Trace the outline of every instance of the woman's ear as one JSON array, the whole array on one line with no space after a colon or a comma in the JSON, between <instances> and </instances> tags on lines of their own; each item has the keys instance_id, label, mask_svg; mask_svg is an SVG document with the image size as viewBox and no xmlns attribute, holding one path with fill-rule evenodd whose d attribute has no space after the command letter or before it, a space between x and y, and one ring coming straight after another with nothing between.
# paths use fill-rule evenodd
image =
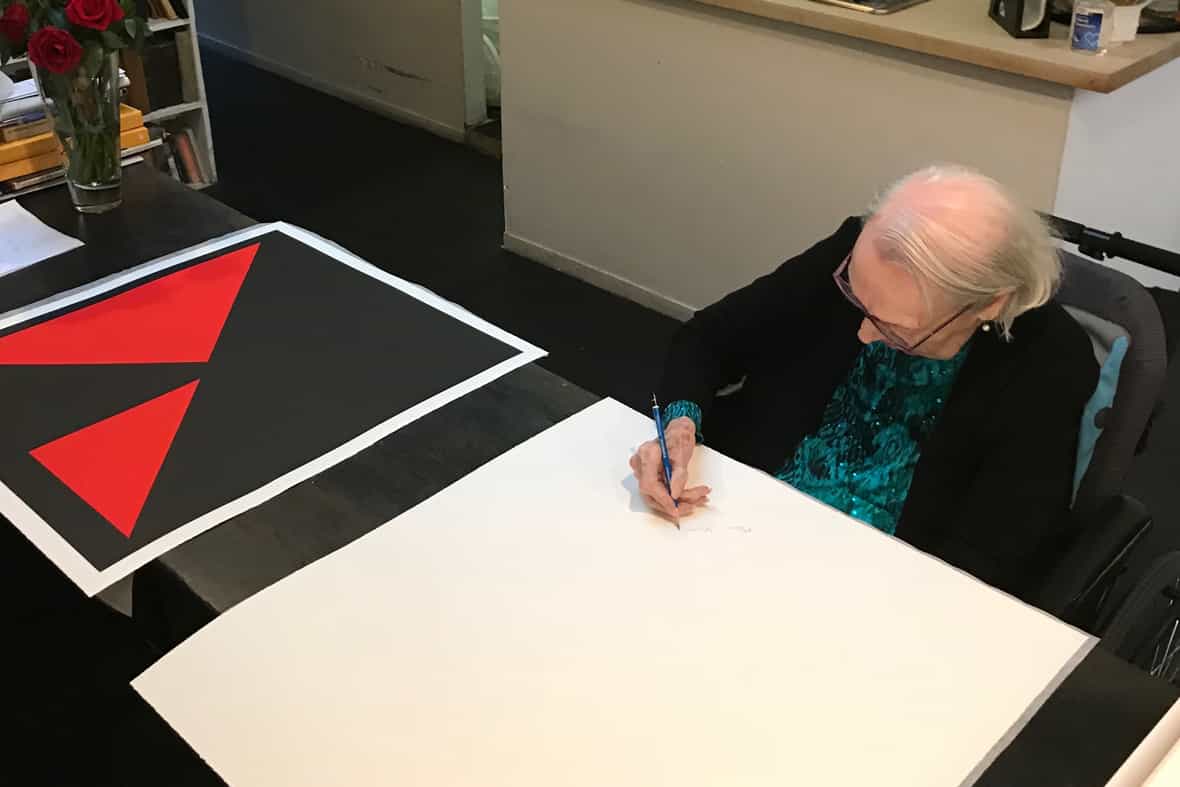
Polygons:
<instances>
[{"instance_id":1,"label":"woman's ear","mask_svg":"<svg viewBox=\"0 0 1180 787\"><path fill-rule=\"evenodd\" d=\"M1012 296L1012 292L1006 292L995 297L989 303L979 310L978 315L982 320L988 322L996 320L997 318L1007 305Z\"/></svg>"}]
</instances>

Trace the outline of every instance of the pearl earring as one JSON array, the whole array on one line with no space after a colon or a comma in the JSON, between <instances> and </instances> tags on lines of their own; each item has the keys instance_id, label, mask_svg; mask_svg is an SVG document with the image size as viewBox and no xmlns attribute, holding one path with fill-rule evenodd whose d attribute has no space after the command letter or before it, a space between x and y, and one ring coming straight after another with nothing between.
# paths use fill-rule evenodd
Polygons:
<instances>
[{"instance_id":1,"label":"pearl earring","mask_svg":"<svg viewBox=\"0 0 1180 787\"><path fill-rule=\"evenodd\" d=\"M991 328L991 323L986 321L982 323L981 330L985 332L990 332Z\"/></svg>"}]
</instances>

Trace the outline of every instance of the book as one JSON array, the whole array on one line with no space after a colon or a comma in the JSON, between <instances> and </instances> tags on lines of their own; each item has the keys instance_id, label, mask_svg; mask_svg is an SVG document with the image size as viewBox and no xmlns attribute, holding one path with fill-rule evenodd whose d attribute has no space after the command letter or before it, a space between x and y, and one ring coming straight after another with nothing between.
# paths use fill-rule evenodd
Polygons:
<instances>
[{"instance_id":1,"label":"book","mask_svg":"<svg viewBox=\"0 0 1180 787\"><path fill-rule=\"evenodd\" d=\"M175 20L179 18L174 8L169 0L158 0L165 19L170 20Z\"/></svg>"},{"instance_id":2,"label":"book","mask_svg":"<svg viewBox=\"0 0 1180 787\"><path fill-rule=\"evenodd\" d=\"M159 142L160 144L150 150L144 153L145 157L154 168L163 172L167 172L167 158L169 154L168 146L165 142L166 131L164 127L149 123L146 127L149 133L150 141L154 143Z\"/></svg>"},{"instance_id":3,"label":"book","mask_svg":"<svg viewBox=\"0 0 1180 787\"><path fill-rule=\"evenodd\" d=\"M6 181L31 175L47 170L61 167L63 163L63 155L60 149L55 149L48 152L0 165L0 181ZM120 138L120 145L121 149L131 148L146 144L150 141L150 135L145 127L141 126L121 133Z\"/></svg>"},{"instance_id":4,"label":"book","mask_svg":"<svg viewBox=\"0 0 1180 787\"><path fill-rule=\"evenodd\" d=\"M197 138L195 132L192 128L187 128L182 132L182 136L187 137L191 149L196 163L199 177L199 182L206 183L211 182L211 177L207 167L205 159L201 152L201 148L197 143Z\"/></svg>"},{"instance_id":5,"label":"book","mask_svg":"<svg viewBox=\"0 0 1180 787\"><path fill-rule=\"evenodd\" d=\"M41 113L33 113L36 118L22 123L7 124L0 128L0 143L6 143L37 136L52 131L53 127L52 121Z\"/></svg>"},{"instance_id":6,"label":"book","mask_svg":"<svg viewBox=\"0 0 1180 787\"><path fill-rule=\"evenodd\" d=\"M22 114L10 117L0 120L0 130L10 128L14 126L21 125L39 120L47 116L46 115L43 107Z\"/></svg>"},{"instance_id":7,"label":"book","mask_svg":"<svg viewBox=\"0 0 1180 787\"><path fill-rule=\"evenodd\" d=\"M19 196L23 193L29 193L64 183L65 179L64 172L60 167L35 174L26 178L18 178L6 181L0 181L0 195L6 195ZM122 168L145 161L144 156L131 154L121 160Z\"/></svg>"},{"instance_id":8,"label":"book","mask_svg":"<svg viewBox=\"0 0 1180 787\"><path fill-rule=\"evenodd\" d=\"M151 39L144 47L141 54L147 99L151 108L157 110L184 103L178 49L175 35L167 35L156 41Z\"/></svg>"},{"instance_id":9,"label":"book","mask_svg":"<svg viewBox=\"0 0 1180 787\"><path fill-rule=\"evenodd\" d=\"M44 112L44 104L32 78L14 84L13 94L0 102L0 122L4 122L36 112ZM120 89L128 87L129 83L126 73L120 70L120 78L119 85Z\"/></svg>"},{"instance_id":10,"label":"book","mask_svg":"<svg viewBox=\"0 0 1180 787\"><path fill-rule=\"evenodd\" d=\"M0 191L7 193L19 191L42 184L64 179L63 170L56 168L36 173L22 178L16 178L6 181L0 181Z\"/></svg>"},{"instance_id":11,"label":"book","mask_svg":"<svg viewBox=\"0 0 1180 787\"><path fill-rule=\"evenodd\" d=\"M169 140L174 151L183 182L191 184L203 183L202 174L196 150L191 135L182 132L170 136Z\"/></svg>"},{"instance_id":12,"label":"book","mask_svg":"<svg viewBox=\"0 0 1180 787\"><path fill-rule=\"evenodd\" d=\"M120 52L121 65L129 77L129 85L127 89L126 102L144 112L151 112L151 105L148 94L144 62L140 53L128 48Z\"/></svg>"},{"instance_id":13,"label":"book","mask_svg":"<svg viewBox=\"0 0 1180 787\"><path fill-rule=\"evenodd\" d=\"M60 145L56 136L51 132L45 132L31 137L4 143L0 143L0 165L35 157L60 150Z\"/></svg>"},{"instance_id":14,"label":"book","mask_svg":"<svg viewBox=\"0 0 1180 787\"><path fill-rule=\"evenodd\" d=\"M175 159L175 157L172 153L170 147L166 146L169 150L169 154L167 158L167 163L168 169L172 177L179 182L182 181L182 177Z\"/></svg>"},{"instance_id":15,"label":"book","mask_svg":"<svg viewBox=\"0 0 1180 787\"><path fill-rule=\"evenodd\" d=\"M120 104L120 132L126 132L138 128L144 125L144 119L143 112L126 104Z\"/></svg>"},{"instance_id":16,"label":"book","mask_svg":"<svg viewBox=\"0 0 1180 787\"><path fill-rule=\"evenodd\" d=\"M35 97L39 97L39 91L34 79L30 78L23 80L17 81L12 84L10 91L7 96L0 100L0 104Z\"/></svg>"},{"instance_id":17,"label":"book","mask_svg":"<svg viewBox=\"0 0 1180 787\"><path fill-rule=\"evenodd\" d=\"M0 143L0 165L37 156L54 151L61 151L56 135L51 130L42 133L8 142ZM143 126L143 113L127 105L120 105L120 131L125 132ZM51 121L49 128L52 129Z\"/></svg>"},{"instance_id":18,"label":"book","mask_svg":"<svg viewBox=\"0 0 1180 787\"><path fill-rule=\"evenodd\" d=\"M189 174L180 155L179 144L177 137L169 131L165 138L165 146L169 152L169 163L176 180L182 183L189 183Z\"/></svg>"}]
</instances>

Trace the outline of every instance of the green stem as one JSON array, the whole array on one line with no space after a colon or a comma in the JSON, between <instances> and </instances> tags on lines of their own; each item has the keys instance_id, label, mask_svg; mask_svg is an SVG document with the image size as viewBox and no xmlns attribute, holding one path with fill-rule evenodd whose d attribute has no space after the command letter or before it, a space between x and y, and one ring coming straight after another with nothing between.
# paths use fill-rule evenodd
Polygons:
<instances>
[{"instance_id":1,"label":"green stem","mask_svg":"<svg viewBox=\"0 0 1180 787\"><path fill-rule=\"evenodd\" d=\"M105 59L98 74L89 75L80 70L72 76L47 76L47 87L54 95L55 114L59 135L66 147L68 172L72 181L84 185L110 183L116 179L120 165L118 103L112 99L112 71Z\"/></svg>"}]
</instances>

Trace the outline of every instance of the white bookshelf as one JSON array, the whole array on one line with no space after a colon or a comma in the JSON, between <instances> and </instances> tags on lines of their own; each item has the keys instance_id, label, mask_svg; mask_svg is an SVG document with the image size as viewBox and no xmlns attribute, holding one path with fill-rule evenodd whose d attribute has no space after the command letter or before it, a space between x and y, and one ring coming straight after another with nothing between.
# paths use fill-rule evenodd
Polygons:
<instances>
[{"instance_id":1,"label":"white bookshelf","mask_svg":"<svg viewBox=\"0 0 1180 787\"><path fill-rule=\"evenodd\" d=\"M172 131L191 128L202 165L209 177L209 183L193 184L193 188L204 188L217 181L217 167L197 31L196 3L192 0L185 0L189 18L175 20L148 19L148 27L154 41L166 36L175 36L182 89L182 102L168 106L152 106L144 115L144 123L162 125Z\"/></svg>"},{"instance_id":2,"label":"white bookshelf","mask_svg":"<svg viewBox=\"0 0 1180 787\"><path fill-rule=\"evenodd\" d=\"M148 29L153 33L157 33L169 30L187 27L190 25L190 19L184 19L171 20L161 19L150 19L148 22Z\"/></svg>"},{"instance_id":3,"label":"white bookshelf","mask_svg":"<svg viewBox=\"0 0 1180 787\"><path fill-rule=\"evenodd\" d=\"M206 106L204 102L198 101L192 101L153 110L144 114L144 123L159 122L172 119L185 114L206 111Z\"/></svg>"}]
</instances>

